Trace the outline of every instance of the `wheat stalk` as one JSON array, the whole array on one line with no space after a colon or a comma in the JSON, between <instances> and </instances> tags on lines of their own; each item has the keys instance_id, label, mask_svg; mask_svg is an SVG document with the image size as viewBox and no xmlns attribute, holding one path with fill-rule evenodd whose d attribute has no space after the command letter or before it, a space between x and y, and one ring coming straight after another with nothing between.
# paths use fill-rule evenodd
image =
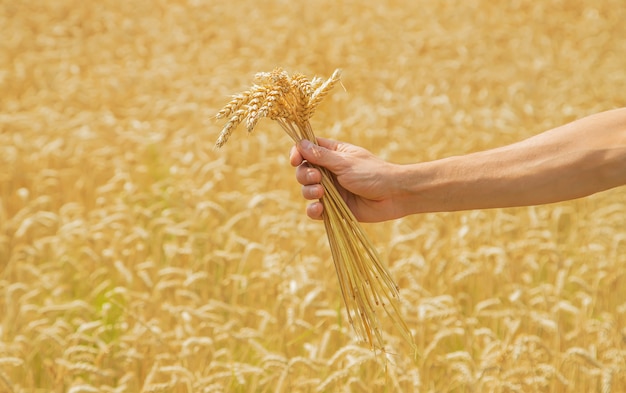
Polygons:
<instances>
[{"instance_id":1,"label":"wheat stalk","mask_svg":"<svg viewBox=\"0 0 626 393\"><path fill-rule=\"evenodd\" d=\"M345 306L348 312L349 321L360 338L368 342L371 348L383 349L383 339L376 313L377 306L382 307L408 343L415 348L410 331L400 314L397 303L399 296L398 289L375 248L337 190L332 173L324 168L318 167L322 174L321 183L325 190L325 195L321 201L324 206L324 223ZM250 89L237 95L216 115L217 120L229 117L216 142L216 148L222 147L238 125L245 121L249 133L261 117L275 119L296 144L304 139L317 143L309 120L322 100L340 79L340 70L336 70L327 81L317 77L310 81L302 74L289 75L280 68L270 72L256 74L256 83Z\"/></svg>"}]
</instances>

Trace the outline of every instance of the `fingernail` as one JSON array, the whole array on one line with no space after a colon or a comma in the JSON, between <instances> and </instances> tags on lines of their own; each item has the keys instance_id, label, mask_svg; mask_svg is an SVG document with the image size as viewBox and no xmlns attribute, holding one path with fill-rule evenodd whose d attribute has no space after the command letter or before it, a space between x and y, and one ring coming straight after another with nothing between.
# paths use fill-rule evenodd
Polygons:
<instances>
[{"instance_id":1,"label":"fingernail","mask_svg":"<svg viewBox=\"0 0 626 393\"><path fill-rule=\"evenodd\" d=\"M300 141L300 144L302 148L307 150L310 149L311 149L312 143L308 140L306 139L304 139Z\"/></svg>"},{"instance_id":2,"label":"fingernail","mask_svg":"<svg viewBox=\"0 0 626 393\"><path fill-rule=\"evenodd\" d=\"M307 182L312 182L314 177L315 171L313 168L308 168L306 172L306 178Z\"/></svg>"}]
</instances>

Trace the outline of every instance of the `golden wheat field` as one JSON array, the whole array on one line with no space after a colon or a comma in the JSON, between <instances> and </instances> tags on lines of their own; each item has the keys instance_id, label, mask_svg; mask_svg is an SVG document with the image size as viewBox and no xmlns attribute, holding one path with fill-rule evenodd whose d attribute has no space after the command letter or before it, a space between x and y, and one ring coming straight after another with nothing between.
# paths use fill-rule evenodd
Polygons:
<instances>
[{"instance_id":1,"label":"golden wheat field","mask_svg":"<svg viewBox=\"0 0 626 393\"><path fill-rule=\"evenodd\" d=\"M212 149L222 127L213 117L232 95L248 87L255 74L278 68L325 78L341 67L341 82L320 105L310 122L316 134L361 145L387 160L402 163L430 160L508 144L586 115L626 105L626 3L622 0L331 1L102 0L0 0L0 392L626 392L626 187L572 201L543 206L417 215L364 227L399 287L401 312L415 340L417 357L384 314L380 313L386 355L357 340L348 322L323 223L308 219L288 156L292 142L275 122L263 118L251 135L241 128L221 150Z\"/></svg>"}]
</instances>

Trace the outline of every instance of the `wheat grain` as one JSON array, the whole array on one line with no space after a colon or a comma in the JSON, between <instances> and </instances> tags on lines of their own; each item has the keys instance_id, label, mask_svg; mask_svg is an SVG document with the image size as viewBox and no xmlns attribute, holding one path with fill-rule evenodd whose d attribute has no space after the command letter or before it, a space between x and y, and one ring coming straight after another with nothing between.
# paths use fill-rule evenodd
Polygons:
<instances>
[{"instance_id":1,"label":"wheat grain","mask_svg":"<svg viewBox=\"0 0 626 393\"><path fill-rule=\"evenodd\" d=\"M246 124L247 130L250 134L261 117L261 113L259 113L259 106L266 106L266 99L269 92L267 88L260 86L254 86L253 89L250 100L247 105L247 113Z\"/></svg>"},{"instance_id":2,"label":"wheat grain","mask_svg":"<svg viewBox=\"0 0 626 393\"><path fill-rule=\"evenodd\" d=\"M585 360L596 368L599 369L603 369L604 367L595 357L586 350L582 348L578 347L574 347L569 349L565 352L565 356L569 358L570 357L577 357Z\"/></svg>"},{"instance_id":3,"label":"wheat grain","mask_svg":"<svg viewBox=\"0 0 626 393\"><path fill-rule=\"evenodd\" d=\"M330 386L332 384L336 381L342 378L346 378L349 374L350 370L347 368L343 369L340 369L334 372L330 375L317 387L316 392L325 392Z\"/></svg>"},{"instance_id":4,"label":"wheat grain","mask_svg":"<svg viewBox=\"0 0 626 393\"><path fill-rule=\"evenodd\" d=\"M173 376L168 382L156 383L151 383L143 387L141 391L143 393L171 392L178 383L177 377Z\"/></svg>"},{"instance_id":5,"label":"wheat grain","mask_svg":"<svg viewBox=\"0 0 626 393\"><path fill-rule=\"evenodd\" d=\"M335 70L330 78L324 82L318 87L314 91L310 96L308 104L306 108L307 119L312 115L319 104L334 86L340 79L340 70Z\"/></svg>"},{"instance_id":6,"label":"wheat grain","mask_svg":"<svg viewBox=\"0 0 626 393\"><path fill-rule=\"evenodd\" d=\"M76 357L86 357L89 359L93 359L99 352L99 350L93 347L84 345L75 345L70 347L69 347L64 351L63 355L68 358L73 358L77 361Z\"/></svg>"},{"instance_id":7,"label":"wheat grain","mask_svg":"<svg viewBox=\"0 0 626 393\"><path fill-rule=\"evenodd\" d=\"M234 113L229 119L226 125L223 129L216 143L216 147L218 148L224 145L227 141L231 134L234 130L244 119L248 112L244 109L237 109Z\"/></svg>"},{"instance_id":8,"label":"wheat grain","mask_svg":"<svg viewBox=\"0 0 626 393\"><path fill-rule=\"evenodd\" d=\"M563 385L567 385L568 383L567 379L552 365L544 363L535 366L535 371L542 374L540 375L547 380L552 380L555 376Z\"/></svg>"},{"instance_id":9,"label":"wheat grain","mask_svg":"<svg viewBox=\"0 0 626 393\"><path fill-rule=\"evenodd\" d=\"M97 388L91 385L86 384L82 384L80 385L76 385L71 387L68 391L68 393L96 393L101 391Z\"/></svg>"},{"instance_id":10,"label":"wheat grain","mask_svg":"<svg viewBox=\"0 0 626 393\"><path fill-rule=\"evenodd\" d=\"M278 117L275 111L277 107L277 103L280 98L280 91L275 89L268 91L260 107L256 116L258 118L252 124L248 123L248 132L251 132L254 127L259 119L266 117Z\"/></svg>"},{"instance_id":11,"label":"wheat grain","mask_svg":"<svg viewBox=\"0 0 626 393\"><path fill-rule=\"evenodd\" d=\"M244 105L248 103L251 98L252 93L249 90L244 92L233 96L232 100L222 109L216 114L215 118L220 119L228 117L238 110Z\"/></svg>"},{"instance_id":12,"label":"wheat grain","mask_svg":"<svg viewBox=\"0 0 626 393\"><path fill-rule=\"evenodd\" d=\"M448 328L437 332L433 339L429 344L424 351L423 356L424 359L428 359L431 353L436 349L439 344L439 342L445 338L452 336L462 336L465 334L465 330L459 326L455 328Z\"/></svg>"},{"instance_id":13,"label":"wheat grain","mask_svg":"<svg viewBox=\"0 0 626 393\"><path fill-rule=\"evenodd\" d=\"M72 373L88 373L96 375L103 377L110 377L113 375L113 371L100 368L90 363L84 362L71 362L64 359L56 359L56 363L63 367L68 371Z\"/></svg>"},{"instance_id":14,"label":"wheat grain","mask_svg":"<svg viewBox=\"0 0 626 393\"><path fill-rule=\"evenodd\" d=\"M612 389L613 377L615 371L611 368L607 367L602 370L601 381L601 393L611 393Z\"/></svg>"}]
</instances>

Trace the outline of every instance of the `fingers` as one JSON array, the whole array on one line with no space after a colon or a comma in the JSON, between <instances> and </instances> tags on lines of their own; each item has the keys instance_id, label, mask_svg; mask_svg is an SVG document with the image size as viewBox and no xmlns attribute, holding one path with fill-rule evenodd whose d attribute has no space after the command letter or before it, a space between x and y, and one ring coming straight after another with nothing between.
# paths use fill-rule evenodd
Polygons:
<instances>
[{"instance_id":1,"label":"fingers","mask_svg":"<svg viewBox=\"0 0 626 393\"><path fill-rule=\"evenodd\" d=\"M340 142L336 141L336 140L318 137L319 138L316 138L318 145L330 150L336 151Z\"/></svg>"},{"instance_id":2,"label":"fingers","mask_svg":"<svg viewBox=\"0 0 626 393\"><path fill-rule=\"evenodd\" d=\"M322 179L321 173L318 169L311 167L305 163L301 165L296 168L296 180L301 184L305 186L315 184L321 183Z\"/></svg>"},{"instance_id":3,"label":"fingers","mask_svg":"<svg viewBox=\"0 0 626 393\"><path fill-rule=\"evenodd\" d=\"M301 192L303 197L308 200L318 200L322 198L324 194L324 187L320 184L322 176L320 171L314 168L308 166L305 161L305 163L298 166L296 170L296 179L302 186ZM312 219L318 220L322 219L323 209L322 203L318 202L313 202L307 206L307 215Z\"/></svg>"},{"instance_id":4,"label":"fingers","mask_svg":"<svg viewBox=\"0 0 626 393\"><path fill-rule=\"evenodd\" d=\"M312 219L319 220L321 220L323 216L323 204L320 202L315 202L308 205L307 208L306 212L308 217Z\"/></svg>"},{"instance_id":5,"label":"fingers","mask_svg":"<svg viewBox=\"0 0 626 393\"><path fill-rule=\"evenodd\" d=\"M303 197L308 200L318 200L322 198L324 194L324 187L320 184L321 180L321 172L315 168L309 167L305 164L302 164L296 170L296 177L298 182L302 184L301 192ZM318 220L322 218L323 206L319 201L315 201L307 206L307 214L310 218Z\"/></svg>"},{"instance_id":6,"label":"fingers","mask_svg":"<svg viewBox=\"0 0 626 393\"><path fill-rule=\"evenodd\" d=\"M324 194L324 190L322 185L320 184L312 184L314 185L309 185L303 186L301 191L304 198L308 200L315 200L320 199L322 198Z\"/></svg>"},{"instance_id":7,"label":"fingers","mask_svg":"<svg viewBox=\"0 0 626 393\"><path fill-rule=\"evenodd\" d=\"M299 166L304 160L303 156L301 154L296 147L297 146L292 146L289 156L290 160L290 164L295 167Z\"/></svg>"},{"instance_id":8,"label":"fingers","mask_svg":"<svg viewBox=\"0 0 626 393\"><path fill-rule=\"evenodd\" d=\"M324 194L324 190L321 184L322 176L320 171L308 165L302 151L310 158L314 160L325 154L326 150L334 151L337 147L337 142L333 140L318 137L317 141L321 147L321 149L307 141L302 141L290 149L290 164L296 167L296 179L302 186L302 194L305 199L310 200L318 200L322 198ZM310 219L321 220L323 216L323 203L316 201L307 206L306 214Z\"/></svg>"},{"instance_id":9,"label":"fingers","mask_svg":"<svg viewBox=\"0 0 626 393\"><path fill-rule=\"evenodd\" d=\"M330 140L326 140L322 138L317 139L327 145L331 146L329 149L321 145L317 145L307 140L300 141L296 146L302 158L310 162L327 168L331 170L340 162L340 158L335 149L336 149L337 142Z\"/></svg>"},{"instance_id":10,"label":"fingers","mask_svg":"<svg viewBox=\"0 0 626 393\"><path fill-rule=\"evenodd\" d=\"M322 178L321 172L318 169L311 167L304 163L297 167L296 172L296 179L302 186L302 194L305 199L312 200L323 198L324 190L321 184Z\"/></svg>"},{"instance_id":11,"label":"fingers","mask_svg":"<svg viewBox=\"0 0 626 393\"><path fill-rule=\"evenodd\" d=\"M316 146L308 141L303 140L291 148L289 156L291 165L295 167L300 165L305 159L301 151L302 150L310 156L313 155L318 156L325 150L336 151L339 145L339 142L331 139L321 138L317 138L318 145L325 149L321 149Z\"/></svg>"}]
</instances>

